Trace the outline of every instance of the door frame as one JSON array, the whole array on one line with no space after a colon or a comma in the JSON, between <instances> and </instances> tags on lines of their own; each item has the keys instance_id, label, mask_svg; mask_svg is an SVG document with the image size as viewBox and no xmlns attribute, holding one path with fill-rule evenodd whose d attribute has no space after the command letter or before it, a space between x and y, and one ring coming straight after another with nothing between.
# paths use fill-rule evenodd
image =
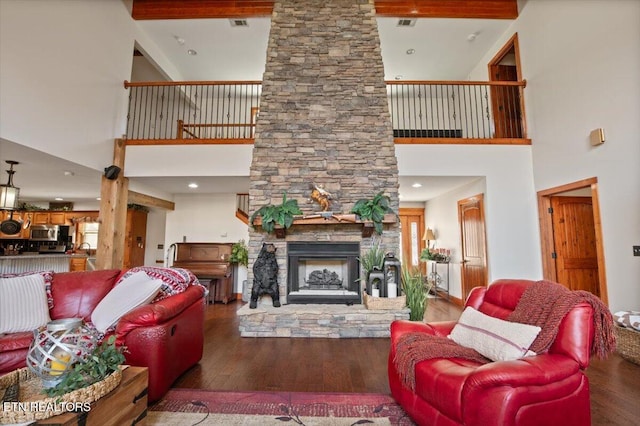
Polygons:
<instances>
[{"instance_id":1,"label":"door frame","mask_svg":"<svg viewBox=\"0 0 640 426\"><path fill-rule=\"evenodd\" d=\"M549 212L551 205L551 197L560 194L564 192L586 188L590 188L591 192L595 229L600 299L608 306L608 298L602 230L597 180L596 176L567 184L543 190L537 192L541 243L541 249L543 273L543 278L552 281L557 281L557 269L552 254L555 250L552 218Z\"/></svg>"},{"instance_id":2,"label":"door frame","mask_svg":"<svg viewBox=\"0 0 640 426\"><path fill-rule=\"evenodd\" d=\"M509 52L513 49L515 58L515 62L517 81L523 81L519 47L518 33L516 32L503 46L488 63L487 65L489 81L496 81L493 76L492 70L492 66L499 64ZM521 123L522 138L528 138L524 98L524 91L521 85L518 92L519 94L519 100L521 115L520 119Z\"/></svg>"}]
</instances>

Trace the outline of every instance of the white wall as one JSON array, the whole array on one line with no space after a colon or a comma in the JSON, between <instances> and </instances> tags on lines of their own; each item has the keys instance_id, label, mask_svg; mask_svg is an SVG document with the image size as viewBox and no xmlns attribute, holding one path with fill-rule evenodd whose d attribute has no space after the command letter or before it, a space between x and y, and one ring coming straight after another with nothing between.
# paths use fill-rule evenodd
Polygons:
<instances>
[{"instance_id":1,"label":"white wall","mask_svg":"<svg viewBox=\"0 0 640 426\"><path fill-rule=\"evenodd\" d=\"M540 247L537 217L537 203L534 189L530 146L450 145L396 145L396 154L401 175L414 176L485 176L486 187L484 200L487 244L488 277L490 282L500 278L513 278L540 279L542 275L540 253ZM457 221L457 200L446 201L447 209L454 208L450 221ZM426 215L427 226L431 219L427 210Z\"/></svg>"},{"instance_id":2,"label":"white wall","mask_svg":"<svg viewBox=\"0 0 640 426\"><path fill-rule=\"evenodd\" d=\"M609 301L611 310L640 308L640 258L632 256L632 245L640 244L640 108L640 2L631 0L596 0L584 1L562 0L529 0L511 28L478 65L471 78L486 77L486 64L514 32L518 32L523 76L527 81L525 104L532 145L533 167L536 191L546 189L592 177L598 179ZM604 128L607 141L599 147L591 147L588 140L590 131L599 127Z\"/></svg>"},{"instance_id":3,"label":"white wall","mask_svg":"<svg viewBox=\"0 0 640 426\"><path fill-rule=\"evenodd\" d=\"M236 194L205 194L203 195L179 195L175 197L176 209L166 213L165 249L169 249L171 244L183 241L184 236L187 242L229 242L233 243L243 239L248 242L249 237L248 226L235 217L236 203ZM241 283L247 277L245 268L241 268L236 279L236 293L242 293Z\"/></svg>"},{"instance_id":4,"label":"white wall","mask_svg":"<svg viewBox=\"0 0 640 426\"><path fill-rule=\"evenodd\" d=\"M460 272L461 252L461 240L460 227L458 219L457 201L479 194L486 194L486 183L484 178L480 178L475 181L428 201L425 208L425 228L431 228L434 232L436 237L435 246L437 248L451 249L451 259L449 267L449 289L450 295L460 298L462 297ZM432 248L435 242L431 242ZM487 258L492 256L488 253ZM513 278L519 278L519 275Z\"/></svg>"},{"instance_id":5,"label":"white wall","mask_svg":"<svg viewBox=\"0 0 640 426\"><path fill-rule=\"evenodd\" d=\"M166 248L165 241L165 229L166 211L162 209L150 209L147 217L146 240L145 255L144 266L164 266ZM158 249L158 245L162 245L163 249Z\"/></svg>"},{"instance_id":6,"label":"white wall","mask_svg":"<svg viewBox=\"0 0 640 426\"><path fill-rule=\"evenodd\" d=\"M136 41L149 52L168 74L178 79L180 75L142 31L131 17L122 1L14 0L1 0L0 6L0 115L2 122L0 137L16 142L100 171L113 160L113 138L119 138L125 131L128 94L122 83L130 79L134 45Z\"/></svg>"}]
</instances>

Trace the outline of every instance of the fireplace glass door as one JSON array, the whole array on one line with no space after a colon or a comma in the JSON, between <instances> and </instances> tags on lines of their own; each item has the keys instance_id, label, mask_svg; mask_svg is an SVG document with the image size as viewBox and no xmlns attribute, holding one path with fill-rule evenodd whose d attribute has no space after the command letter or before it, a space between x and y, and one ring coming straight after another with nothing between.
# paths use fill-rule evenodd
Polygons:
<instances>
[{"instance_id":1,"label":"fireplace glass door","mask_svg":"<svg viewBox=\"0 0 640 426\"><path fill-rule=\"evenodd\" d=\"M288 303L360 303L359 266L358 258L359 254L359 243L288 243Z\"/></svg>"}]
</instances>

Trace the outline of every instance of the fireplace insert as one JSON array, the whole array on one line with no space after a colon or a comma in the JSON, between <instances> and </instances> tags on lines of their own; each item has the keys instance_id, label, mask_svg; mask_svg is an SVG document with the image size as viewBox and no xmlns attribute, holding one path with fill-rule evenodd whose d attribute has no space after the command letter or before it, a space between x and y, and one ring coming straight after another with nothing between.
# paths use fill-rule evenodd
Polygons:
<instances>
[{"instance_id":1,"label":"fireplace insert","mask_svg":"<svg viewBox=\"0 0 640 426\"><path fill-rule=\"evenodd\" d=\"M360 248L359 243L344 242L291 242L287 244L288 266L287 275L288 303L349 304L357 304L361 303L359 272L359 262Z\"/></svg>"}]
</instances>

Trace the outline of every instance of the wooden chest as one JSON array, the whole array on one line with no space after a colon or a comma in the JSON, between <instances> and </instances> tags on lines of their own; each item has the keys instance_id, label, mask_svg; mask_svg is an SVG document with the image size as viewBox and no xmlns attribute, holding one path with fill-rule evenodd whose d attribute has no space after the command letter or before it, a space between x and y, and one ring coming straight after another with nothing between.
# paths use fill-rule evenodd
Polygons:
<instances>
[{"instance_id":1,"label":"wooden chest","mask_svg":"<svg viewBox=\"0 0 640 426\"><path fill-rule=\"evenodd\" d=\"M74 413L70 412L35 422L39 425L74 426L86 425L105 426L144 425L147 409L148 368L144 367L129 367L124 370L121 383L112 391L91 405L91 409L87 412Z\"/></svg>"}]
</instances>

